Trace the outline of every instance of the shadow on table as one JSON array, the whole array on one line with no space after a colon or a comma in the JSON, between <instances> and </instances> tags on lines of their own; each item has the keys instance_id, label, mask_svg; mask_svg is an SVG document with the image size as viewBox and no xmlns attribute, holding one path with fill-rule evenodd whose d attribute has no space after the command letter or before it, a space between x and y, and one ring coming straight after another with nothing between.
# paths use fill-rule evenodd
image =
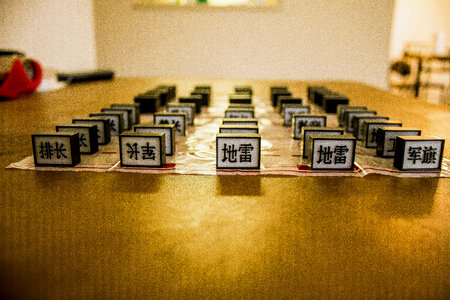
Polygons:
<instances>
[{"instance_id":1,"label":"shadow on table","mask_svg":"<svg viewBox=\"0 0 450 300\"><path fill-rule=\"evenodd\" d=\"M131 173L121 173L117 172L107 173L83 172L59 172L35 172L34 176L37 186L52 194L62 190L67 192L69 190L77 191L80 197L87 192L96 192L100 193L101 191L109 193L157 193L161 191L162 175L154 175ZM108 195L102 195L105 197Z\"/></svg>"},{"instance_id":2,"label":"shadow on table","mask_svg":"<svg viewBox=\"0 0 450 300\"><path fill-rule=\"evenodd\" d=\"M216 193L219 195L227 195L250 196L259 196L263 195L261 187L261 176L234 176L230 175L228 176L216 176Z\"/></svg>"},{"instance_id":3,"label":"shadow on table","mask_svg":"<svg viewBox=\"0 0 450 300\"><path fill-rule=\"evenodd\" d=\"M382 217L387 218L394 218L398 217L403 218L412 218L425 216L431 214L435 200L435 195L439 180L439 178L392 178L389 180L385 180L384 185L371 185L376 187L372 192L376 194L380 193L389 196L379 197L372 207L372 210ZM377 180L375 176L371 180Z\"/></svg>"},{"instance_id":4,"label":"shadow on table","mask_svg":"<svg viewBox=\"0 0 450 300\"><path fill-rule=\"evenodd\" d=\"M162 178L163 175L154 175L131 173L115 173L109 175L113 176L112 184L114 188L117 192L126 193L157 193L161 190Z\"/></svg>"}]
</instances>

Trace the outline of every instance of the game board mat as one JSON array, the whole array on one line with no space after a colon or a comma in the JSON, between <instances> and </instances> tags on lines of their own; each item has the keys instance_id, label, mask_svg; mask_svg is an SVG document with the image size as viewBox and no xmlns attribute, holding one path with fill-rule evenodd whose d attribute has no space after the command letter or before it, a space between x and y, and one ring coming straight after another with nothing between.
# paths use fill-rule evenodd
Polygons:
<instances>
[{"instance_id":1,"label":"game board mat","mask_svg":"<svg viewBox=\"0 0 450 300\"><path fill-rule=\"evenodd\" d=\"M302 140L293 140L292 135L292 129L282 125L283 120L280 114L265 101L259 101L255 99L255 110L261 137L261 170L217 170L215 142L227 105L227 98L217 100L214 106L206 108L195 119L195 125L187 128L186 137L176 137L176 155L166 157L166 163L162 168L120 167L118 137L114 137L108 145L100 146L98 153L91 155L82 155L80 163L73 167L35 167L33 157L29 156L18 162L12 163L6 168L42 171L76 171L111 172L124 172L154 174L182 174L205 175L248 175L259 176L270 175L293 176L340 176L363 177L369 174L379 174L398 177L450 177L450 159L443 158L441 172L406 172L396 169L393 165L393 158L382 158L377 156L374 149L368 149L362 146L361 142L357 143L354 171L322 171L310 170L306 160L302 159ZM327 114L327 127L337 126L337 116L333 114ZM148 124L152 122L153 118L152 114L141 114L141 124ZM319 107L311 105L311 113L323 113Z\"/></svg>"}]
</instances>

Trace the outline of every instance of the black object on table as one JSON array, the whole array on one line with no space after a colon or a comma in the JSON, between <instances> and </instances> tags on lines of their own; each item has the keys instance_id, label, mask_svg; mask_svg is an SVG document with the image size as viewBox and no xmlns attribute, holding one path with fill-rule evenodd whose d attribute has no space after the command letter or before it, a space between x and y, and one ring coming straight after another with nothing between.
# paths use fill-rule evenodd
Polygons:
<instances>
[{"instance_id":1,"label":"black object on table","mask_svg":"<svg viewBox=\"0 0 450 300\"><path fill-rule=\"evenodd\" d=\"M110 70L94 70L92 71L80 72L58 73L57 74L57 80L59 81L63 81L70 84L71 83L87 82L92 81L105 80L109 80L113 78L114 76L114 72Z\"/></svg>"}]
</instances>

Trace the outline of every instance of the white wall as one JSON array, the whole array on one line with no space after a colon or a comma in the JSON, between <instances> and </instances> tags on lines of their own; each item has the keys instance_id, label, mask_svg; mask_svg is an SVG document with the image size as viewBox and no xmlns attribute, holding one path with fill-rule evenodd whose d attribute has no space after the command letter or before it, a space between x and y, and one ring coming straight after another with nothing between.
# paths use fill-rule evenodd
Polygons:
<instances>
[{"instance_id":1,"label":"white wall","mask_svg":"<svg viewBox=\"0 0 450 300\"><path fill-rule=\"evenodd\" d=\"M342 79L359 81L386 88L389 51L389 43L394 0L285 0L281 9L263 9L167 8L132 9L131 0L93 0L98 63L100 67L111 68L120 76L156 76L285 79Z\"/></svg>"},{"instance_id":2,"label":"white wall","mask_svg":"<svg viewBox=\"0 0 450 300\"><path fill-rule=\"evenodd\" d=\"M432 43L437 32L442 30L446 36L446 48L450 47L450 0L396 0L394 13L393 24L391 39L390 57L393 59L401 56L406 43L411 41L415 42Z\"/></svg>"},{"instance_id":3,"label":"white wall","mask_svg":"<svg viewBox=\"0 0 450 300\"><path fill-rule=\"evenodd\" d=\"M9 48L22 50L29 56L41 62L44 67L64 71L70 71L96 68L96 58L92 0L0 0L0 48Z\"/></svg>"},{"instance_id":4,"label":"white wall","mask_svg":"<svg viewBox=\"0 0 450 300\"><path fill-rule=\"evenodd\" d=\"M281 9L199 8L164 8L132 9L131 0L0 0L0 47L20 49L42 62L45 67L65 71L89 69L99 66L115 70L119 76L154 76L295 79L343 79L360 81L385 88L389 54L389 40L394 0L314 0L285 0Z\"/></svg>"}]
</instances>

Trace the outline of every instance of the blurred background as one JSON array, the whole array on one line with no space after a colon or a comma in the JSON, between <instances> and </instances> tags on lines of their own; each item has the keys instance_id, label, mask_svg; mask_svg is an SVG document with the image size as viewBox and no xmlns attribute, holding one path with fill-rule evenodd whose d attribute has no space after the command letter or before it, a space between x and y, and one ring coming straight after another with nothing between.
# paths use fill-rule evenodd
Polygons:
<instances>
[{"instance_id":1,"label":"blurred background","mask_svg":"<svg viewBox=\"0 0 450 300\"><path fill-rule=\"evenodd\" d=\"M356 81L415 97L420 101L449 105L449 80L450 0L317 0L281 0L279 5L242 7L209 7L202 5L185 7L136 5L136 0L1 0L0 5L0 48L17 49L40 61L48 75L55 71L66 72L103 68L114 70L117 77L194 77L302 80L347 80Z\"/></svg>"}]
</instances>

